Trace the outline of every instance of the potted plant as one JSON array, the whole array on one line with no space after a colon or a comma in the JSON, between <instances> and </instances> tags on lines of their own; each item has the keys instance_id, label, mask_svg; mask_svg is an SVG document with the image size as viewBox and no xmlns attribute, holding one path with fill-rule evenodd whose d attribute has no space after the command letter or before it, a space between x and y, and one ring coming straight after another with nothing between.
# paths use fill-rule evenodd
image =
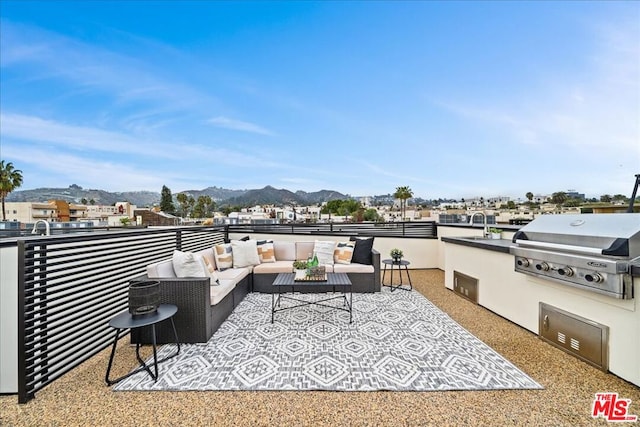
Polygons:
<instances>
[{"instance_id":1,"label":"potted plant","mask_svg":"<svg viewBox=\"0 0 640 427\"><path fill-rule=\"evenodd\" d=\"M400 261L403 256L403 251L397 248L393 248L390 252L390 256L392 257L393 261L397 263L400 262Z\"/></svg>"},{"instance_id":2,"label":"potted plant","mask_svg":"<svg viewBox=\"0 0 640 427\"><path fill-rule=\"evenodd\" d=\"M491 239L500 239L502 230L497 228L492 227L488 229L488 230Z\"/></svg>"},{"instance_id":3,"label":"potted plant","mask_svg":"<svg viewBox=\"0 0 640 427\"><path fill-rule=\"evenodd\" d=\"M308 263L307 261L297 260L296 259L293 263L293 267L295 275L294 279L303 279L307 276Z\"/></svg>"}]
</instances>

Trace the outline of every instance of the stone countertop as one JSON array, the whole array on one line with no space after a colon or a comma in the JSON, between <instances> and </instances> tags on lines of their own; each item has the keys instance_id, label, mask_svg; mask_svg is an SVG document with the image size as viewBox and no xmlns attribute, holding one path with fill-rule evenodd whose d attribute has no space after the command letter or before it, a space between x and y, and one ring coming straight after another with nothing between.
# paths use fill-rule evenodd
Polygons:
<instances>
[{"instance_id":1,"label":"stone countertop","mask_svg":"<svg viewBox=\"0 0 640 427\"><path fill-rule=\"evenodd\" d=\"M451 243L483 249L505 253L509 253L509 249L513 244L510 239L492 239L475 236L471 236L469 237L442 237L441 240L446 243Z\"/></svg>"}]
</instances>

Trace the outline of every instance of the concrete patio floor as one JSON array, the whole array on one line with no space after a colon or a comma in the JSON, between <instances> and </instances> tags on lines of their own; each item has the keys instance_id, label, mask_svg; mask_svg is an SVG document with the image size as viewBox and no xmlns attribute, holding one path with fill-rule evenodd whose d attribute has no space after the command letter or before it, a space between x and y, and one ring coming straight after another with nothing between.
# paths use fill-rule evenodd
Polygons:
<instances>
[{"instance_id":1,"label":"concrete patio floor","mask_svg":"<svg viewBox=\"0 0 640 427\"><path fill-rule=\"evenodd\" d=\"M108 348L37 393L36 398L24 405L18 405L16 396L0 396L0 426L197 426L326 425L337 426L394 425L516 425L561 426L606 425L605 419L591 419L591 406L596 392L617 392L620 398L631 399L630 414L640 415L640 388L613 375L605 373L543 342L534 334L481 307L466 301L444 287L444 273L439 270L411 270L415 292L420 292L465 328L505 357L543 386L545 390L517 390L458 392L126 392L114 392L103 382L109 355ZM134 347L119 346L113 375L127 372L136 363Z\"/></svg>"}]
</instances>

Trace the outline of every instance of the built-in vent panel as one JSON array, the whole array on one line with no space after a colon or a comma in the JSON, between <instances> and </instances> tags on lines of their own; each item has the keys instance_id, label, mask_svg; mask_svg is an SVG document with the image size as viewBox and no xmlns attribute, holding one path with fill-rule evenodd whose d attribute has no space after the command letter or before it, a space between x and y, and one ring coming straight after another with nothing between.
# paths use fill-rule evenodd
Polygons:
<instances>
[{"instance_id":1,"label":"built-in vent panel","mask_svg":"<svg viewBox=\"0 0 640 427\"><path fill-rule=\"evenodd\" d=\"M608 371L608 343L609 327L541 302L540 302L539 311L539 335L541 339L603 370Z\"/></svg>"},{"instance_id":2,"label":"built-in vent panel","mask_svg":"<svg viewBox=\"0 0 640 427\"><path fill-rule=\"evenodd\" d=\"M478 279L472 277L459 272L454 270L454 292L463 297L477 304L478 302Z\"/></svg>"}]
</instances>

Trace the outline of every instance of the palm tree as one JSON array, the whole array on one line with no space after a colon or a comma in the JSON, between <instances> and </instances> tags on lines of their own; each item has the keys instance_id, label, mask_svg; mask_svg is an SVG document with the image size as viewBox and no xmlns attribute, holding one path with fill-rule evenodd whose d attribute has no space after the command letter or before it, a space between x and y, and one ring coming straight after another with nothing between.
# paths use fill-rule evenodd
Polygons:
<instances>
[{"instance_id":1,"label":"palm tree","mask_svg":"<svg viewBox=\"0 0 640 427\"><path fill-rule=\"evenodd\" d=\"M9 193L22 185L23 180L22 171L15 169L11 162L5 163L3 159L0 163L0 196L2 208L2 220L6 222L5 199Z\"/></svg>"},{"instance_id":2,"label":"palm tree","mask_svg":"<svg viewBox=\"0 0 640 427\"><path fill-rule=\"evenodd\" d=\"M402 220L406 219L405 218L406 200L413 197L413 193L409 186L401 186L396 188L396 190L394 194L394 198L400 199L401 203Z\"/></svg>"},{"instance_id":3,"label":"palm tree","mask_svg":"<svg viewBox=\"0 0 640 427\"><path fill-rule=\"evenodd\" d=\"M526 195L525 195L529 202L531 202L533 200L534 194L531 192L527 192Z\"/></svg>"},{"instance_id":4,"label":"palm tree","mask_svg":"<svg viewBox=\"0 0 640 427\"><path fill-rule=\"evenodd\" d=\"M561 205L565 203L568 199L567 194L564 192L556 192L552 194L551 202L553 203Z\"/></svg>"},{"instance_id":5,"label":"palm tree","mask_svg":"<svg viewBox=\"0 0 640 427\"><path fill-rule=\"evenodd\" d=\"M176 197L176 198L180 205L181 211L181 216L184 218L188 217L187 216L188 204L188 195L184 193L178 193Z\"/></svg>"}]
</instances>

